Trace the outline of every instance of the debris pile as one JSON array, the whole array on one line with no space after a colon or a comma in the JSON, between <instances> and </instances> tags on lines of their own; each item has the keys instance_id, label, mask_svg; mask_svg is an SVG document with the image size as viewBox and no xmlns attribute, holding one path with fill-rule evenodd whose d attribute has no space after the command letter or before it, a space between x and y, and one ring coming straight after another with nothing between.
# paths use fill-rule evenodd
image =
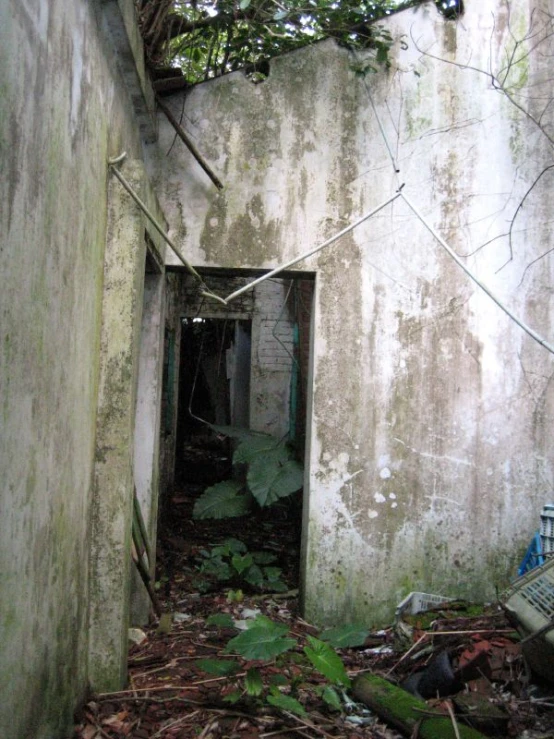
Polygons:
<instances>
[{"instance_id":1,"label":"debris pile","mask_svg":"<svg viewBox=\"0 0 554 739\"><path fill-rule=\"evenodd\" d=\"M337 737L381 739L443 737L474 739L485 736L534 738L554 736L554 687L539 683L528 674L521 652L520 638L498 605L482 608L461 602L449 602L423 613L402 615L394 626L372 633L362 633L363 641L355 646L340 647L340 633L345 643L350 644L359 625L340 630L334 648L348 675L348 684L334 683L305 658L306 645L320 643L326 634L305 622L295 613L296 603L288 593L259 599L252 596L231 604L224 594L188 595L180 600L185 609L146 631L149 638L131 647L128 690L96 696L84 709L73 737L89 739L223 737L249 738L274 736ZM247 659L229 649L229 642L260 617L278 626L280 637L294 643L292 650L269 659ZM273 695L288 698L291 703L268 700ZM228 671L224 663L231 657L234 667Z\"/></svg>"},{"instance_id":2,"label":"debris pile","mask_svg":"<svg viewBox=\"0 0 554 739\"><path fill-rule=\"evenodd\" d=\"M551 614L535 614L533 597L539 592L542 605L553 590L554 559L517 581L501 603L484 606L413 592L397 608L394 625L373 631L364 623L323 630L304 621L298 614L295 569L287 558L298 543L295 521L271 513L271 530L265 520L247 517L241 534L248 546L231 537L237 521L218 522L217 536L207 523L190 519L193 497L183 493L174 499L173 528L163 531L158 593L163 615L147 628L132 633L127 690L94 696L78 715L73 739L188 739L296 737L355 739L480 739L485 738L554 739L554 659L549 659L547 638L554 624ZM281 592L261 592L243 577L251 560L283 577ZM266 586L277 579L264 578Z\"/></svg>"}]
</instances>

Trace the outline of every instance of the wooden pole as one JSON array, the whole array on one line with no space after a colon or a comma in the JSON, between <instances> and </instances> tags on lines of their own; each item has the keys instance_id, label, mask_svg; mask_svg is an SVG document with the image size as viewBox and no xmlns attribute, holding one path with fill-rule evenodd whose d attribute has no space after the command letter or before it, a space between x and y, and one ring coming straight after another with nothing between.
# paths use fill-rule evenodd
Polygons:
<instances>
[{"instance_id":1,"label":"wooden pole","mask_svg":"<svg viewBox=\"0 0 554 739\"><path fill-rule=\"evenodd\" d=\"M172 112L159 96L156 96L156 100L160 108L164 113L178 135L202 168L210 178L216 187L221 190L224 186L217 176L216 176L197 149L195 145L175 117Z\"/></svg>"}]
</instances>

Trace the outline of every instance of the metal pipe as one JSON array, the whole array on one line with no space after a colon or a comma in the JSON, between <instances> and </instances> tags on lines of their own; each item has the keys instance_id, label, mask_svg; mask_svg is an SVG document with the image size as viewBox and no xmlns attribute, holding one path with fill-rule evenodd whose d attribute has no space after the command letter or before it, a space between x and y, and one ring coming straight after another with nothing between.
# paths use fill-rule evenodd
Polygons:
<instances>
[{"instance_id":1,"label":"metal pipe","mask_svg":"<svg viewBox=\"0 0 554 739\"><path fill-rule=\"evenodd\" d=\"M532 329L515 316L473 273L466 267L457 255L435 229L428 222L418 210L408 197L403 192L401 194L403 199L417 217L425 226L458 265L468 276L473 281L495 302L498 307L502 310L524 331L532 338L554 355L554 346L542 338Z\"/></svg>"},{"instance_id":2,"label":"metal pipe","mask_svg":"<svg viewBox=\"0 0 554 739\"><path fill-rule=\"evenodd\" d=\"M170 238L159 224L144 202L140 198L126 179L116 167L115 164L121 162L125 156L125 152L118 157L108 160L109 166L126 191L128 192L172 250L191 275L195 277L202 287L201 294L202 296L211 298L225 304L225 300L214 294L206 288L205 284L200 275L188 261L180 253Z\"/></svg>"},{"instance_id":3,"label":"metal pipe","mask_svg":"<svg viewBox=\"0 0 554 739\"><path fill-rule=\"evenodd\" d=\"M401 187L394 195L349 225L314 249L291 260L285 264L274 269L232 293L225 298L223 302L228 303L241 294L283 271L315 254L330 245L344 235L351 231L363 222L381 210L396 199L401 196Z\"/></svg>"}]
</instances>

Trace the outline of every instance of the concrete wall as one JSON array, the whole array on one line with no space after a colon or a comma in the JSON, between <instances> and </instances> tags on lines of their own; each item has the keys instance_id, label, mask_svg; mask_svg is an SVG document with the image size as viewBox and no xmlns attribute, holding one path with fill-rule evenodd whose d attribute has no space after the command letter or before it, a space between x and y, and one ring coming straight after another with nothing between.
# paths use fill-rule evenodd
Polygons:
<instances>
[{"instance_id":1,"label":"concrete wall","mask_svg":"<svg viewBox=\"0 0 554 739\"><path fill-rule=\"evenodd\" d=\"M149 563L151 576L155 576L155 546L157 534L158 499L160 488L160 417L163 374L163 364L160 360L164 350L165 300L165 273L154 265L146 271L145 278L140 345L139 368L135 422L134 461L134 482L152 553ZM136 568L132 591L131 604L131 620L133 624L147 624L152 610L152 604ZM147 255L152 263L156 261L150 255L154 248L150 245Z\"/></svg>"},{"instance_id":2,"label":"concrete wall","mask_svg":"<svg viewBox=\"0 0 554 739\"><path fill-rule=\"evenodd\" d=\"M161 263L161 238L151 227L126 190L114 178L109 189L109 212L105 260L95 466L94 471L95 493L92 511L91 558L89 681L96 691L116 690L125 681L127 672L127 630L129 625L131 558L130 551L132 510L135 485L146 524L151 532L156 530L157 500L157 434L159 423L157 376L161 363L162 285L153 297L156 304L149 309L150 289L145 290L145 274L149 261ZM140 161L128 161L121 168L124 175L152 212L156 212L154 195L145 181L144 167ZM138 620L144 622L149 607L142 593L142 607L135 610ZM153 337L146 336L142 306L146 306L145 321L154 318ZM147 393L139 369L150 377L150 389ZM148 251L158 258L147 260L147 231L151 246ZM163 223L163 215L157 212L158 222ZM137 404L137 387L142 394ZM142 457L135 461L135 452Z\"/></svg>"},{"instance_id":3,"label":"concrete wall","mask_svg":"<svg viewBox=\"0 0 554 739\"><path fill-rule=\"evenodd\" d=\"M251 428L280 438L289 432L290 420L290 391L293 354L293 324L290 313L291 301L290 280L275 279L263 282L254 289L255 307L252 325L252 353L250 394L251 400L250 409Z\"/></svg>"},{"instance_id":4,"label":"concrete wall","mask_svg":"<svg viewBox=\"0 0 554 739\"><path fill-rule=\"evenodd\" d=\"M537 523L540 509L552 496L552 355L527 336L466 277L401 198L300 267L316 272L311 415L309 420L304 541L304 606L308 619L324 623L359 618L377 622L391 617L394 605L411 589L484 599L506 584ZM460 23L444 21L432 3L386 21L396 39L390 71L364 77L356 75L357 61L330 41L272 62L269 80L254 86L239 72L187 92L184 117L189 131L226 187L218 193L184 147L175 146L166 157L174 133L162 119L156 181L172 234L194 264L232 268L271 268L320 243L395 193L399 185L472 270L511 307L546 337L552 337L552 257L534 261L552 247L549 190L553 174L547 172L517 214L510 247L509 224L526 192L549 161L550 145L542 132L505 96L492 88L488 75L456 64L500 71L515 39L525 38L534 6L549 7L533 1L512 4L510 25L505 2L469 3ZM551 47L521 59L507 81L515 101L541 114L540 100L550 100L548 61ZM400 174L396 176L371 103L372 98ZM180 113L184 99L177 95L169 103ZM544 112L543 123L551 127L552 105Z\"/></svg>"},{"instance_id":5,"label":"concrete wall","mask_svg":"<svg viewBox=\"0 0 554 739\"><path fill-rule=\"evenodd\" d=\"M0 303L2 334L0 381L2 409L0 552L0 735L11 739L68 737L76 702L84 695L88 677L89 549L90 545L103 280L107 214L108 158L125 149L130 160L142 157L142 144L130 97L135 55L126 40L125 24L131 21L132 0L89 2L82 0L55 0L48 2L9 0L0 6L0 64L2 71L0 114L0 219L2 226L0 273ZM125 61L129 78L124 84L119 68ZM152 123L144 114L143 137ZM114 43L113 34L119 34L119 48Z\"/></svg>"}]
</instances>

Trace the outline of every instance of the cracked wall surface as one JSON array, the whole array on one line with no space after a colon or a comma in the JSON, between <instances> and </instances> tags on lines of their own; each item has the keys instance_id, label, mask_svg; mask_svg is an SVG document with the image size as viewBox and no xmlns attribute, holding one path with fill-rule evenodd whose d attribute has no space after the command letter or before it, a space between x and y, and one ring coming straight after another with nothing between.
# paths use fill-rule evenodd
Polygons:
<instances>
[{"instance_id":1,"label":"cracked wall surface","mask_svg":"<svg viewBox=\"0 0 554 739\"><path fill-rule=\"evenodd\" d=\"M391 618L395 604L411 590L480 599L492 598L507 583L537 524L541 506L552 498L552 454L548 442L553 416L553 357L516 326L454 263L401 198L331 246L298 266L316 272L312 402L308 440L302 587L306 617L321 624L362 618L375 623ZM329 41L272 61L269 79L254 86L240 72L199 86L168 101L176 112L183 108L186 127L226 186L218 193L183 146L166 153L175 134L162 118L156 180L173 235L194 264L224 267L273 268L323 241L393 194L399 186L472 271L540 334L552 338L552 254L552 230L549 193L553 175L546 172L518 211L518 205L550 158L551 107L542 114L543 131L518 107L529 104L538 116L550 98L547 61L553 45L546 37L539 55L525 39L530 23L547 22L547 3L521 2L513 5L490 1L470 4L459 23L444 20L431 3L386 21L395 39L390 70L360 78L348 51ZM518 105L491 85L491 67ZM395 174L378 119L399 172Z\"/></svg>"}]
</instances>

